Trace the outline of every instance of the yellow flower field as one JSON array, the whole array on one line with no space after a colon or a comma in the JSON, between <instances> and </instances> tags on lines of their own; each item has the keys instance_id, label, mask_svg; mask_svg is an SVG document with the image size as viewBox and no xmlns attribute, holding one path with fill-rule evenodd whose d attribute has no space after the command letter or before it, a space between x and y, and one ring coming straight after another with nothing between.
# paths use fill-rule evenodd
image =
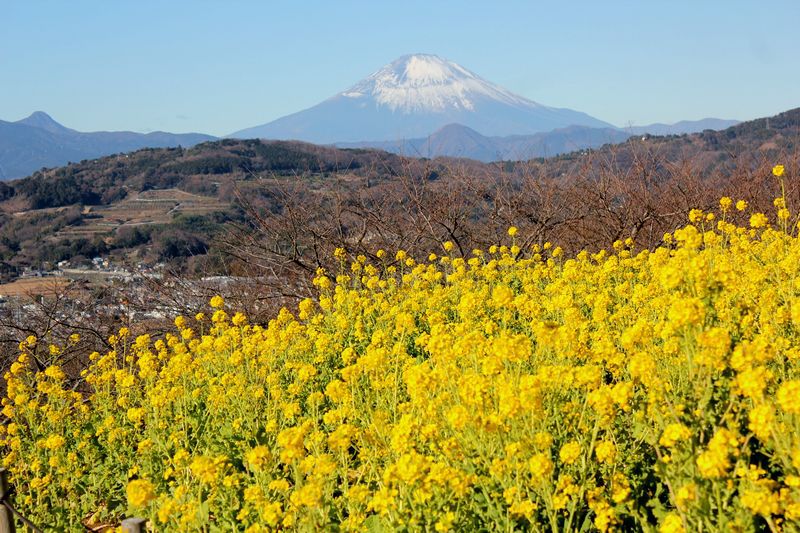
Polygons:
<instances>
[{"instance_id":1,"label":"yellow flower field","mask_svg":"<svg viewBox=\"0 0 800 533\"><path fill-rule=\"evenodd\" d=\"M380 265L339 252L341 273L317 273L318 298L303 301L295 314L285 309L267 325L253 325L216 297L208 314L175 319L176 332L158 340L121 331L110 354L91 354L85 377L90 394L65 388L64 374L57 366L36 373L22 343L20 356L7 375L6 424L2 427L3 465L10 470L18 508L33 521L53 528L81 530L80 524L112 523L125 516L145 516L154 530L345 530L593 530L706 531L797 530L800 520L800 238L784 202L777 202L774 216L747 213L753 227L738 227L728 222L734 202L724 197L716 214L692 211L689 225L665 236L663 247L639 251L631 240L615 244L614 252L582 253L569 259L551 245L520 251L516 227L509 231L509 243L462 258L432 255L420 263L400 252L393 258L378 252Z\"/></svg>"}]
</instances>

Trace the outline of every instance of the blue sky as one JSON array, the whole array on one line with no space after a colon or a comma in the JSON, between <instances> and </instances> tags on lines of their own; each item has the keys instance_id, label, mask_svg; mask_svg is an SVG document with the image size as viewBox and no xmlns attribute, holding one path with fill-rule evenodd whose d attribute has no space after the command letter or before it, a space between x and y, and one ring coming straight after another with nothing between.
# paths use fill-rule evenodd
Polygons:
<instances>
[{"instance_id":1,"label":"blue sky","mask_svg":"<svg viewBox=\"0 0 800 533\"><path fill-rule=\"evenodd\" d=\"M220 135L265 122L311 106L344 89L401 55L418 52L433 53L457 62L489 80L545 105L574 108L620 126L709 117L749 119L800 106L800 63L795 32L800 19L800 1L579 1L571 2L371 1L174 1L2 0L0 4L0 120L18 120L36 110L46 111L63 124L79 130L196 131Z\"/></svg>"}]
</instances>

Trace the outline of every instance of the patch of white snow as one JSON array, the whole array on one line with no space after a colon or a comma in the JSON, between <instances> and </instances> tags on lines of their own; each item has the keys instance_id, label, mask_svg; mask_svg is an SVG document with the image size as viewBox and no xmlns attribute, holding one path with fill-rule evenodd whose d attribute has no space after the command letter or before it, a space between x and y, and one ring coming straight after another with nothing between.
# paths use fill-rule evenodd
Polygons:
<instances>
[{"instance_id":1,"label":"patch of white snow","mask_svg":"<svg viewBox=\"0 0 800 533\"><path fill-rule=\"evenodd\" d=\"M380 106L404 113L427 112L444 112L448 110L474 110L477 103L481 100L493 100L506 104L528 108L543 106L489 82L456 63L432 55L418 54L403 57L384 67L341 94L347 97L370 97Z\"/></svg>"}]
</instances>

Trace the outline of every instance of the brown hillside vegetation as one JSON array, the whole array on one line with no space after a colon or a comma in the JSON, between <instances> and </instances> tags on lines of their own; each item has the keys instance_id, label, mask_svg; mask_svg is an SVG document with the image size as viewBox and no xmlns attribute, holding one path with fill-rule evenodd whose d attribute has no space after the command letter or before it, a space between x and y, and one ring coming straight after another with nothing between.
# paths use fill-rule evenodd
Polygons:
<instances>
[{"instance_id":1,"label":"brown hillside vegetation","mask_svg":"<svg viewBox=\"0 0 800 533\"><path fill-rule=\"evenodd\" d=\"M197 311L212 293L222 293L256 321L266 321L278 308L311 294L311 279L317 268L338 269L333 250L342 247L348 256L375 258L376 251L402 249L418 259L442 251L442 241L453 241L456 255L469 256L474 248L486 248L502 241L508 226L518 226L522 255L549 242L562 246L567 253L611 247L615 241L633 237L637 247L653 248L666 233L684 224L690 209L714 207L722 195L745 200L756 210L768 212L780 188L770 171L777 162L786 165L787 200L800 206L798 183L800 109L744 124L723 131L681 136L636 138L622 144L551 159L488 164L456 159L418 160L370 150L343 150L297 143L226 140L186 149L147 150L80 163L5 184L0 192L0 274L12 279L23 267L103 255L113 258L136 272L140 264L166 263L162 274L111 285L97 281L91 290L103 294L77 298L75 289L50 308L31 295L32 305L40 306L24 329L12 327L23 315L4 315L2 341L11 357L20 339L30 334L58 337L77 325L93 332L87 337L101 342L107 330L124 323L135 328L150 309L160 311L146 320ZM89 325L91 302L108 302L103 325ZM69 306L78 298L86 311L75 317Z\"/></svg>"}]
</instances>

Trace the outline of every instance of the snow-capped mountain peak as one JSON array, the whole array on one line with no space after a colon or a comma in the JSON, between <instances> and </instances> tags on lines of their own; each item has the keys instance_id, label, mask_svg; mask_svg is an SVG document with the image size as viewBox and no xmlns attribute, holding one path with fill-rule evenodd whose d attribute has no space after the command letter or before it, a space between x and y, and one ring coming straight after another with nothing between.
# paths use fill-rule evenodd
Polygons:
<instances>
[{"instance_id":1,"label":"snow-capped mountain peak","mask_svg":"<svg viewBox=\"0 0 800 533\"><path fill-rule=\"evenodd\" d=\"M386 141L426 137L443 126L453 123L461 124L487 136L500 136L537 133L574 125L594 127L613 127L607 123L581 112L542 105L511 92L484 79L458 64L434 55L415 54L400 57L347 89L309 108L280 118L268 123L235 132L230 136L242 138L292 139L320 143L366 141Z\"/></svg>"},{"instance_id":2,"label":"snow-capped mountain peak","mask_svg":"<svg viewBox=\"0 0 800 533\"><path fill-rule=\"evenodd\" d=\"M347 98L372 99L379 106L383 106L395 111L406 113L429 112L439 113L451 110L474 110L478 101L485 99L494 100L511 105L519 105L527 107L540 107L540 105L508 91L485 80L481 77L456 63L431 54L415 54L400 57L339 95Z\"/></svg>"}]
</instances>

